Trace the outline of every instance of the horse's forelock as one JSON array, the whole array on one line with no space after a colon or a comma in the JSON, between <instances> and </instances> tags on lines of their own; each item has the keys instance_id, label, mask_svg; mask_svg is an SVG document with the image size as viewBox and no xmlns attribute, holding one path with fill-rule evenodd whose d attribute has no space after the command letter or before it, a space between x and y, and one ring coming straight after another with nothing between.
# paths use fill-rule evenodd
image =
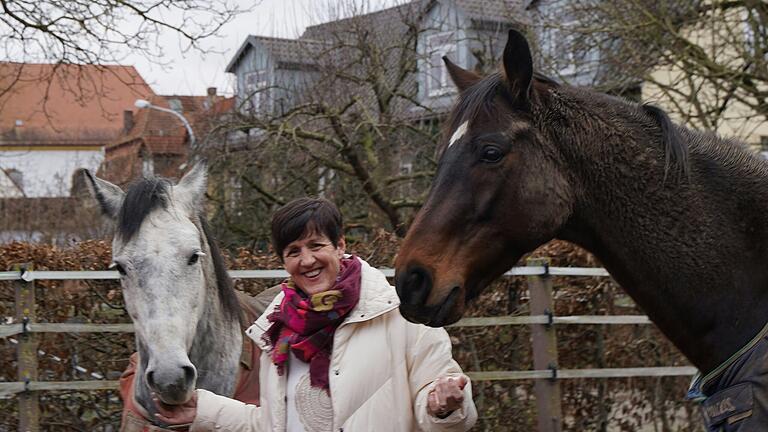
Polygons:
<instances>
[{"instance_id":1,"label":"horse's forelock","mask_svg":"<svg viewBox=\"0 0 768 432\"><path fill-rule=\"evenodd\" d=\"M447 131L446 136L451 136L458 127L466 122L470 123L481 114L489 115L495 110L494 105L496 96L503 94L506 84L504 75L501 73L494 73L484 78L463 91L452 111L450 120L447 124L450 129ZM551 86L560 86L557 82L546 76L538 73L534 73L534 79L539 82Z\"/></svg>"},{"instance_id":2,"label":"horse's forelock","mask_svg":"<svg viewBox=\"0 0 768 432\"><path fill-rule=\"evenodd\" d=\"M170 193L172 186L171 182L167 179L156 177L150 178L143 178L133 183L128 189L118 216L117 227L117 234L123 242L130 241L140 229L141 225L148 215L154 210L160 208L168 208L171 198Z\"/></svg>"},{"instance_id":3,"label":"horse's forelock","mask_svg":"<svg viewBox=\"0 0 768 432\"><path fill-rule=\"evenodd\" d=\"M463 91L460 96L452 112L450 121L448 123L450 129L449 133L452 133L458 126L475 118L481 113L490 113L493 109L493 103L495 98L499 93L502 83L502 73L494 73L484 78Z\"/></svg>"}]
</instances>

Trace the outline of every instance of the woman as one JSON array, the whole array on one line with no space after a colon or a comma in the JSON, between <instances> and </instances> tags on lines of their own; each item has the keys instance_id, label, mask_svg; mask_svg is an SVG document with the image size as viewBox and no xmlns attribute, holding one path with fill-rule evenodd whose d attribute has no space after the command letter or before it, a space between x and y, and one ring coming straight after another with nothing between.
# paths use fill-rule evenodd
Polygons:
<instances>
[{"instance_id":1,"label":"woman","mask_svg":"<svg viewBox=\"0 0 768 432\"><path fill-rule=\"evenodd\" d=\"M267 310L246 333L262 347L260 380L261 386L261 407L249 405L199 389L190 401L180 406L167 406L157 401L160 420L171 425L191 424L191 431L220 430L251 431L346 431L389 430L464 431L472 427L477 417L469 380L452 358L450 341L446 331L407 322L398 311L399 299L383 274L358 257L346 255L341 216L337 208L327 200L304 198L290 202L275 213L272 220L272 243L290 276Z\"/></svg>"}]
</instances>

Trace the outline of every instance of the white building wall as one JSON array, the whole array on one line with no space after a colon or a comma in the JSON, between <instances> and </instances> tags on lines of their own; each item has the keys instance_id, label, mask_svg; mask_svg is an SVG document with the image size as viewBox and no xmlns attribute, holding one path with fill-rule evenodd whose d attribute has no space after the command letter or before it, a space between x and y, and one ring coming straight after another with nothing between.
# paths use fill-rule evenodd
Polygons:
<instances>
[{"instance_id":1,"label":"white building wall","mask_svg":"<svg viewBox=\"0 0 768 432\"><path fill-rule=\"evenodd\" d=\"M93 172L97 170L104 159L104 152L102 148L97 150L0 150L0 167L7 169L14 169L20 171L23 176L23 189L27 197L69 197L72 184L72 176L77 169L85 168Z\"/></svg>"},{"instance_id":2,"label":"white building wall","mask_svg":"<svg viewBox=\"0 0 768 432\"><path fill-rule=\"evenodd\" d=\"M0 198L18 198L23 197L22 193L15 185L9 177L0 169ZM1 238L0 242L2 242Z\"/></svg>"}]
</instances>

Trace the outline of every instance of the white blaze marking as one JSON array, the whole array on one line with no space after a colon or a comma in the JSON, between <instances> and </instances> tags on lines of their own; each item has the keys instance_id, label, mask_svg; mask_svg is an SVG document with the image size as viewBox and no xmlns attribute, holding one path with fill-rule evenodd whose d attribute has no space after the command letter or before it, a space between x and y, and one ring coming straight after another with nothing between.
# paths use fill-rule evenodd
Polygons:
<instances>
[{"instance_id":1,"label":"white blaze marking","mask_svg":"<svg viewBox=\"0 0 768 432\"><path fill-rule=\"evenodd\" d=\"M460 125L453 134L450 139L449 143L448 148L451 146L463 136L467 132L468 122L469 121L466 121Z\"/></svg>"}]
</instances>

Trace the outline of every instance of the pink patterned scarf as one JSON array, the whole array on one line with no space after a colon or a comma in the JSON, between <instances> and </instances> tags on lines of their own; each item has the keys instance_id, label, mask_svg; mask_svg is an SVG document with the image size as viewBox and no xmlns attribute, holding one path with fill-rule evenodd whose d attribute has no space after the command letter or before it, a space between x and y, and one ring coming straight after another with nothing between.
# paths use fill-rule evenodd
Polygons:
<instances>
[{"instance_id":1,"label":"pink patterned scarf","mask_svg":"<svg viewBox=\"0 0 768 432\"><path fill-rule=\"evenodd\" d=\"M361 261L353 256L342 259L336 283L331 289L309 297L299 289L295 288L291 280L282 283L282 291L285 295L280 305L267 318L272 324L264 334L263 339L272 346L272 361L277 366L279 375L283 374L290 350L299 360L310 363L310 382L313 387L325 389L330 395L329 378L330 355L333 347L333 337L337 327L358 302L360 293L361 277Z\"/></svg>"}]
</instances>

